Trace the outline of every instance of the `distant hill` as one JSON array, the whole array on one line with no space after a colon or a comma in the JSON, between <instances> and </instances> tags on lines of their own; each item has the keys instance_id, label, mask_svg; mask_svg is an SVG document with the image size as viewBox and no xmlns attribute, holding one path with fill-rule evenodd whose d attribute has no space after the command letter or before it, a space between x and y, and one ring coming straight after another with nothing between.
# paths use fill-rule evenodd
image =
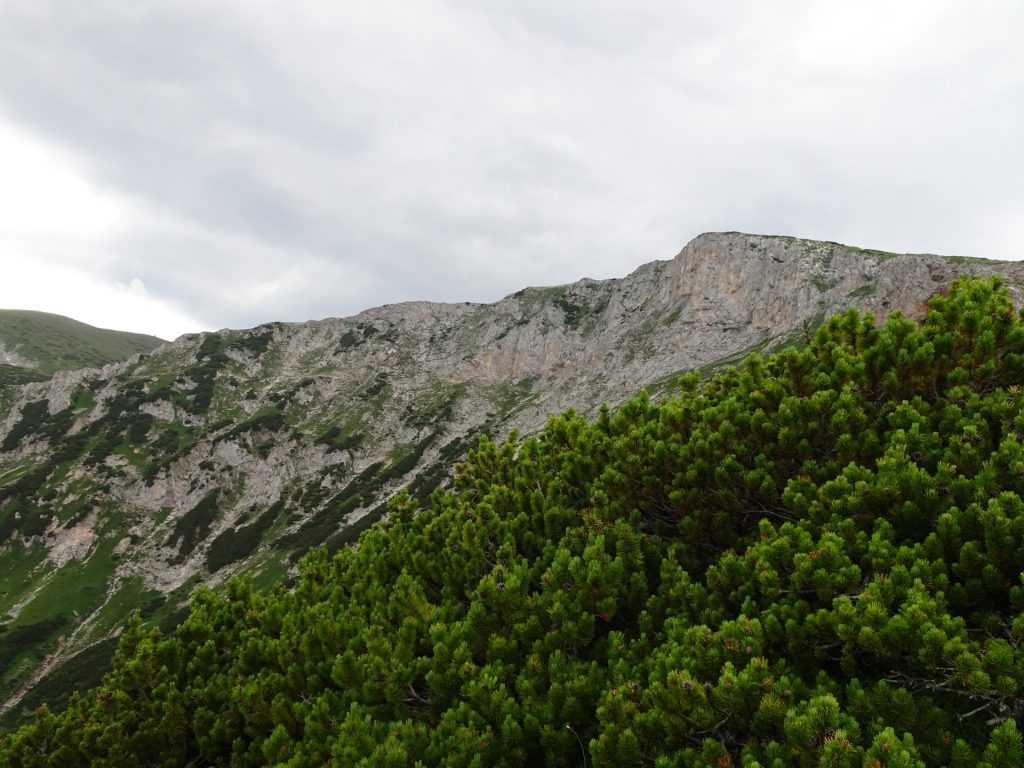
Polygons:
<instances>
[{"instance_id":1,"label":"distant hill","mask_svg":"<svg viewBox=\"0 0 1024 768\"><path fill-rule=\"evenodd\" d=\"M166 342L155 336L98 328L60 315L26 310L0 310L0 384L22 383L44 379L56 371L101 367L107 364L127 360L135 354L149 352Z\"/></svg>"}]
</instances>

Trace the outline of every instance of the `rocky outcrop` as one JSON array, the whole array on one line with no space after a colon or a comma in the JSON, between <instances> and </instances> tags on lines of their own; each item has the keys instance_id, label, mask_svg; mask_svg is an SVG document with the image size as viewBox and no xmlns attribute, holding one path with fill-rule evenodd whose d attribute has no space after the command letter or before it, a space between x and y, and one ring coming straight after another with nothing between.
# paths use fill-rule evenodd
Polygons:
<instances>
[{"instance_id":1,"label":"rocky outcrop","mask_svg":"<svg viewBox=\"0 0 1024 768\"><path fill-rule=\"evenodd\" d=\"M0 364L10 365L27 368L33 368L37 367L34 362L21 355L15 347L9 347L0 339Z\"/></svg>"},{"instance_id":2,"label":"rocky outcrop","mask_svg":"<svg viewBox=\"0 0 1024 768\"><path fill-rule=\"evenodd\" d=\"M50 561L57 568L64 566L71 560L82 560L86 558L97 538L94 529L98 516L92 512L88 517L80 522L69 527L62 527L52 526L50 533L52 537L47 546L48 550L47 554Z\"/></svg>"}]
</instances>

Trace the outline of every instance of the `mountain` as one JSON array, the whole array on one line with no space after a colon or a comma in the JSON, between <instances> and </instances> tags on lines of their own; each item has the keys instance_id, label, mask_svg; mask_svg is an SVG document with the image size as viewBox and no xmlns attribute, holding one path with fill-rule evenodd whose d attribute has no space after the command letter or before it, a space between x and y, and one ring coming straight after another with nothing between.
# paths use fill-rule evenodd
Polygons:
<instances>
[{"instance_id":1,"label":"mountain","mask_svg":"<svg viewBox=\"0 0 1024 768\"><path fill-rule=\"evenodd\" d=\"M218 585L231 574L248 573L258 590L293 576L297 556L322 543L337 551L385 513L385 501L402 486L424 502L483 434L534 433L550 416L572 406L593 417L602 403L620 404L644 386L656 396L672 392L682 372L710 373L749 354L807 343L824 318L855 305L883 317L896 310L920 319L930 298L962 274L1002 275L1016 303L1024 296L1024 265L950 257L892 254L793 238L718 233L699 236L670 261L653 262L620 279L523 290L491 305L412 303L373 308L353 317L187 336L106 368L57 371L50 380L19 385L0 411L0 612L2 624L0 690L8 723L23 716L39 701L96 679L129 612L139 608L146 623L171 627L182 617L187 596L199 585Z\"/></svg>"},{"instance_id":2,"label":"mountain","mask_svg":"<svg viewBox=\"0 0 1024 768\"><path fill-rule=\"evenodd\" d=\"M643 393L589 421L572 412L550 418L541 432L523 440L479 441L446 490L436 490L425 505L401 493L391 502L389 519L364 532L356 548L309 553L295 582L257 591L243 579L194 593L188 618L168 637L128 621L103 684L72 698L62 713L40 706L31 724L0 741L0 764L18 768L81 766L589 766L729 766L1017 768L1024 764L1024 587L1024 320L999 278L956 280L946 295L931 298L923 323L892 315L881 325L854 309L830 318L805 348L749 357L703 382L694 374L681 378L679 394L653 401Z\"/></svg>"},{"instance_id":3,"label":"mountain","mask_svg":"<svg viewBox=\"0 0 1024 768\"><path fill-rule=\"evenodd\" d=\"M0 386L46 380L53 372L90 367L99 367L112 363L124 361L137 354L150 352L165 342L154 336L98 328L60 315L34 311L0 309Z\"/></svg>"}]
</instances>

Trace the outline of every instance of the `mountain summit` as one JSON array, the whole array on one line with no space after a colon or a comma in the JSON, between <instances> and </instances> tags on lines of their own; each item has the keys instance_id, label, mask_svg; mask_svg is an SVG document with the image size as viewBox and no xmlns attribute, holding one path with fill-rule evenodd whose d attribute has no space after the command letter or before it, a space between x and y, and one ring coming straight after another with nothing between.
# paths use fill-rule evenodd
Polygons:
<instances>
[{"instance_id":1,"label":"mountain summit","mask_svg":"<svg viewBox=\"0 0 1024 768\"><path fill-rule=\"evenodd\" d=\"M672 391L683 372L707 374L752 353L805 344L826 317L855 305L882 318L895 311L921 318L928 299L962 275L1002 275L1016 304L1024 297L1024 265L951 257L893 254L794 238L711 232L695 238L673 260L648 263L625 278L522 290L493 304L408 303L371 309L352 317L187 336L112 366L57 372L51 380L10 387L0 412L0 631L0 695L8 722L25 715L39 699L92 681L130 611L140 609L145 622L173 627L189 594L202 583L216 585L233 573L249 573L258 588L288 576L297 557L315 545L339 549L385 513L385 501L403 486L424 501L481 436L540 430L549 415L573 406L588 417L647 388L654 396Z\"/></svg>"}]
</instances>

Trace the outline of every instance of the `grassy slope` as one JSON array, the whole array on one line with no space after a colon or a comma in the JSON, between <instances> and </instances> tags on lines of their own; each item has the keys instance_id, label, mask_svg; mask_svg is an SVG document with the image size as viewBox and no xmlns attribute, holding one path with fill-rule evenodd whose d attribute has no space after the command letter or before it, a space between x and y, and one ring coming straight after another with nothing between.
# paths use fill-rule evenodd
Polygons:
<instances>
[{"instance_id":1,"label":"grassy slope","mask_svg":"<svg viewBox=\"0 0 1024 768\"><path fill-rule=\"evenodd\" d=\"M34 369L4 364L0 364L0 386L7 385L18 385L26 383L46 380L50 377Z\"/></svg>"},{"instance_id":2,"label":"grassy slope","mask_svg":"<svg viewBox=\"0 0 1024 768\"><path fill-rule=\"evenodd\" d=\"M45 373L87 367L96 367L126 359L137 353L149 352L165 342L154 336L97 328L60 315L24 310L0 310L0 338L9 350L15 350L23 357L37 364L39 370Z\"/></svg>"}]
</instances>

